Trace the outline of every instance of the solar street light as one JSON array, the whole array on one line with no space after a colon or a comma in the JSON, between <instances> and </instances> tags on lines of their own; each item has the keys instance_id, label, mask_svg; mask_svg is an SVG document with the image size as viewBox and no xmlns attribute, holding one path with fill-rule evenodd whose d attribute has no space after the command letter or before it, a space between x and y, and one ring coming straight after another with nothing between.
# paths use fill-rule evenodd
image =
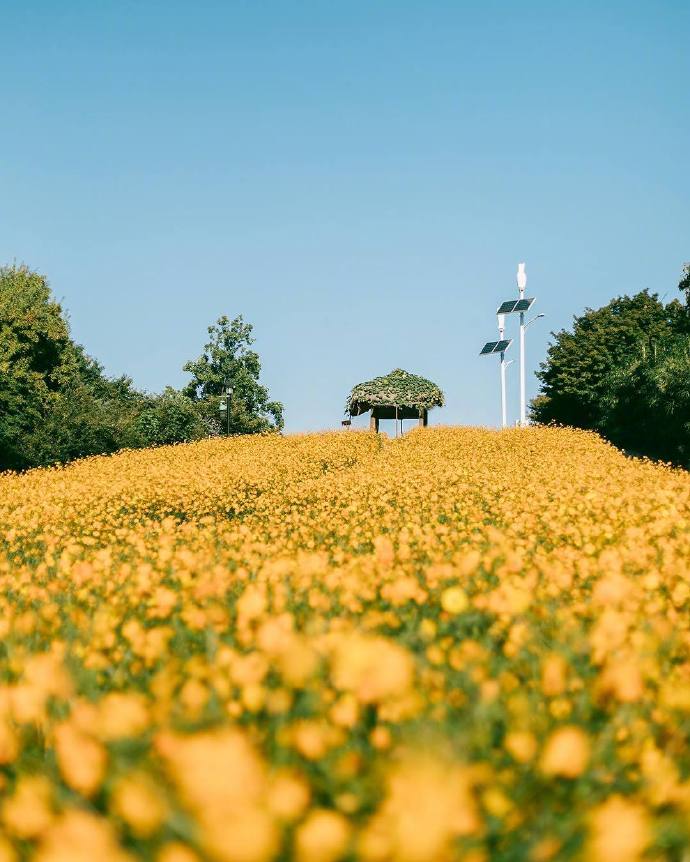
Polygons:
<instances>
[{"instance_id":1,"label":"solar street light","mask_svg":"<svg viewBox=\"0 0 690 862\"><path fill-rule=\"evenodd\" d=\"M501 394L501 415L502 427L505 428L507 424L506 391L506 386L505 371L507 364L505 361L505 351L512 345L512 339L504 339L502 321L499 317L499 333L501 337L496 341L488 341L481 350L479 355L484 356L496 354L500 355L500 362L499 366L500 372Z\"/></svg>"},{"instance_id":2,"label":"solar street light","mask_svg":"<svg viewBox=\"0 0 690 862\"><path fill-rule=\"evenodd\" d=\"M506 315L519 314L520 380L520 414L519 425L526 425L525 362L525 330L545 314L538 314L525 324L525 314L530 311L535 301L535 297L525 297L525 290L527 283L526 267L525 262L519 263L516 279L519 292L519 298L501 302L496 310L499 334L499 340L486 343L480 352L480 355L500 354L502 422L503 428L507 425L505 396L505 371L510 362L505 363L505 352L512 343L511 339L504 339Z\"/></svg>"},{"instance_id":3,"label":"solar street light","mask_svg":"<svg viewBox=\"0 0 690 862\"><path fill-rule=\"evenodd\" d=\"M524 262L518 264L518 269L516 278L519 291L519 298L515 303L514 308L508 313L515 312L520 314L519 338L520 358L520 426L527 425L526 414L525 356L525 331L534 321L545 315L539 314L525 325L525 314L533 305L535 298L526 298L524 294L527 282L527 278ZM504 306L511 303L503 303Z\"/></svg>"}]
</instances>

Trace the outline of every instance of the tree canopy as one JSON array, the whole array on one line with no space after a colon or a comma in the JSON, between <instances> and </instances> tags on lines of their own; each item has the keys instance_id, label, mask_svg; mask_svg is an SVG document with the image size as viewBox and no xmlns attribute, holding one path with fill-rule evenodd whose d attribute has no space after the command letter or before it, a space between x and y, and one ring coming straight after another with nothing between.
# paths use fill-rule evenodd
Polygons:
<instances>
[{"instance_id":1,"label":"tree canopy","mask_svg":"<svg viewBox=\"0 0 690 862\"><path fill-rule=\"evenodd\" d=\"M685 294L686 306L675 300L665 305L656 295L644 291L632 297L621 296L598 310L589 309L580 317L575 317L573 330L557 332L537 375L542 383L542 393L532 402L532 417L538 421L559 423L594 429L630 453L662 459L690 468L690 264L685 264L678 287Z\"/></svg>"},{"instance_id":2,"label":"tree canopy","mask_svg":"<svg viewBox=\"0 0 690 862\"><path fill-rule=\"evenodd\" d=\"M607 382L607 391L603 402L600 429L607 438L627 451L690 466L690 338L685 335L678 335L667 343L614 369Z\"/></svg>"},{"instance_id":3,"label":"tree canopy","mask_svg":"<svg viewBox=\"0 0 690 862\"><path fill-rule=\"evenodd\" d=\"M553 422L591 429L600 428L611 373L623 364L629 364L650 355L689 327L686 307L676 300L664 305L657 296L645 290L632 296L619 296L600 309L587 309L583 315L575 317L572 331L563 330L553 334L554 340L548 349L546 361L541 364L537 376L542 385L540 396L532 404L532 417L539 422Z\"/></svg>"},{"instance_id":4,"label":"tree canopy","mask_svg":"<svg viewBox=\"0 0 690 862\"><path fill-rule=\"evenodd\" d=\"M226 316L221 316L216 323L208 328L209 339L200 358L186 362L182 369L193 376L183 392L192 399L205 401L211 414L218 411L218 402L228 386L232 388L232 395L229 400L230 433L251 433L281 429L283 425L283 406L280 402L269 400L268 390L259 382L261 367L259 354L250 348L254 341L252 324L245 323L241 315L231 320Z\"/></svg>"},{"instance_id":5,"label":"tree canopy","mask_svg":"<svg viewBox=\"0 0 690 862\"><path fill-rule=\"evenodd\" d=\"M23 266L0 267L0 469L21 469L64 462L88 455L113 452L119 449L183 442L221 433L217 403L227 380L235 391L231 403L230 433L253 433L282 427L282 404L269 400L267 389L259 384L260 364L258 354L250 349L252 328L239 317L232 321L223 316L209 331L211 338L201 359L184 365L193 378L183 392L168 387L160 394L140 393L127 376L109 377L102 366L71 338L68 322L59 303L55 300L45 277Z\"/></svg>"}]
</instances>

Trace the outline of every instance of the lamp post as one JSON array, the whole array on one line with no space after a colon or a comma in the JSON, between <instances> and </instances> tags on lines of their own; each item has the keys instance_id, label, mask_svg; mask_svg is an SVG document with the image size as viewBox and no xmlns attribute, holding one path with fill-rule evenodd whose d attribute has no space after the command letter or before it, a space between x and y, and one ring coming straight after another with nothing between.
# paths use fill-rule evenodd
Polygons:
<instances>
[{"instance_id":1,"label":"lamp post","mask_svg":"<svg viewBox=\"0 0 690 862\"><path fill-rule=\"evenodd\" d=\"M501 352L502 417L504 428L506 424L505 403L505 369L509 363L504 364L503 357L503 351L511 342L504 339L504 320L506 314L519 313L519 350L520 372L520 418L518 424L523 426L527 424L526 418L525 353L525 331L534 321L544 316L542 313L537 315L525 325L525 313L529 311L535 301L535 297L525 298L525 291L527 280L524 262L518 264L517 281L519 292L519 298L502 302L497 309L499 332L501 340L495 344L501 345L492 350L486 349L490 346L486 344L481 354L493 352Z\"/></svg>"},{"instance_id":2,"label":"lamp post","mask_svg":"<svg viewBox=\"0 0 690 862\"><path fill-rule=\"evenodd\" d=\"M524 335L525 331L524 320L524 311L520 311L519 342L520 376L520 425L526 425L525 362L525 348ZM517 281L520 299L523 300L527 281L524 262L518 264Z\"/></svg>"},{"instance_id":3,"label":"lamp post","mask_svg":"<svg viewBox=\"0 0 690 862\"><path fill-rule=\"evenodd\" d=\"M226 435L230 436L230 409L233 392L233 388L226 384L224 395L222 395L219 404L219 408L221 423L225 418L226 424Z\"/></svg>"},{"instance_id":4,"label":"lamp post","mask_svg":"<svg viewBox=\"0 0 690 862\"><path fill-rule=\"evenodd\" d=\"M498 313L499 336L499 340L486 343L480 352L480 356L484 356L498 354L500 358L501 409L501 419L502 427L505 428L507 423L506 396L505 387L505 371L509 363L505 363L505 353L512 343L512 339L506 339L503 337L504 333L504 314Z\"/></svg>"},{"instance_id":5,"label":"lamp post","mask_svg":"<svg viewBox=\"0 0 690 862\"><path fill-rule=\"evenodd\" d=\"M505 350L500 350L500 375L501 397L501 416L502 428L506 428L507 424L506 382L506 373ZM499 313L497 316L498 322L499 340L503 342L505 331L505 315Z\"/></svg>"},{"instance_id":6,"label":"lamp post","mask_svg":"<svg viewBox=\"0 0 690 862\"><path fill-rule=\"evenodd\" d=\"M231 412L230 410L233 393L233 389L230 385L226 384L226 388L225 388L227 408L226 410L227 416L227 435L230 436L230 420Z\"/></svg>"}]
</instances>

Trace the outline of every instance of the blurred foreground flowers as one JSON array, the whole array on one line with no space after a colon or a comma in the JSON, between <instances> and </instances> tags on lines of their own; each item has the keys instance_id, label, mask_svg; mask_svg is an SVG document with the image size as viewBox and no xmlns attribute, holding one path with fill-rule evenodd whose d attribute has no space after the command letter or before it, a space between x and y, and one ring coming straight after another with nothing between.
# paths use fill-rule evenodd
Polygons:
<instances>
[{"instance_id":1,"label":"blurred foreground flowers","mask_svg":"<svg viewBox=\"0 0 690 862\"><path fill-rule=\"evenodd\" d=\"M397 441L360 433L240 438L128 453L0 480L0 862L34 859L44 862L265 862L269 860L403 862L584 859L605 862L689 859L690 831L690 477L685 473L626 458L591 434L557 429L512 430L438 429L416 431Z\"/></svg>"}]
</instances>

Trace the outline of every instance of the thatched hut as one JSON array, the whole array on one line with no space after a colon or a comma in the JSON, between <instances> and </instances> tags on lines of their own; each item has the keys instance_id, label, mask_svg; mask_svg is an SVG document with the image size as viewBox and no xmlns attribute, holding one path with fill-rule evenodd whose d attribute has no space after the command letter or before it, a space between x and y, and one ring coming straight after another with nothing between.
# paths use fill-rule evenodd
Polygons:
<instances>
[{"instance_id":1,"label":"thatched hut","mask_svg":"<svg viewBox=\"0 0 690 862\"><path fill-rule=\"evenodd\" d=\"M353 388L346 403L346 412L355 417L371 410L370 429L379 432L379 419L418 419L420 426L428 425L428 411L436 406L443 406L445 402L444 395L440 388L428 380L400 369L396 369L389 374L358 385Z\"/></svg>"}]
</instances>

